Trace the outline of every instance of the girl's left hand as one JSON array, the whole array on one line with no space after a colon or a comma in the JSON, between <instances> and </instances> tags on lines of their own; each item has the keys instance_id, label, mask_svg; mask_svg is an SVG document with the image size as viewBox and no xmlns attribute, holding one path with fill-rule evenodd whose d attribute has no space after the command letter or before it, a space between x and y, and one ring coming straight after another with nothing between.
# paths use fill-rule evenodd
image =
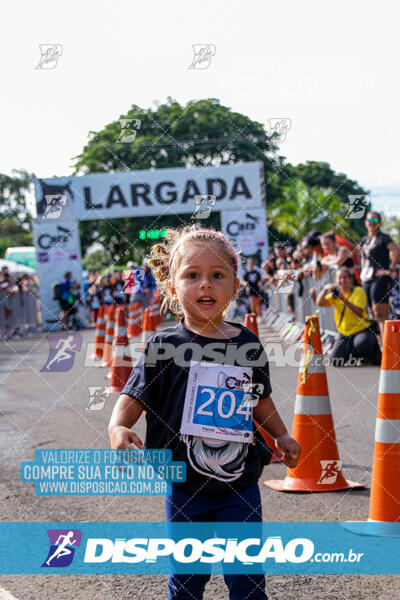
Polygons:
<instances>
[{"instance_id":1,"label":"girl's left hand","mask_svg":"<svg viewBox=\"0 0 400 600\"><path fill-rule=\"evenodd\" d=\"M284 455L283 460L284 464L290 468L295 468L298 462L299 457L301 452L301 448L297 441L293 438L287 433L284 433L276 438L275 443L278 450Z\"/></svg>"}]
</instances>

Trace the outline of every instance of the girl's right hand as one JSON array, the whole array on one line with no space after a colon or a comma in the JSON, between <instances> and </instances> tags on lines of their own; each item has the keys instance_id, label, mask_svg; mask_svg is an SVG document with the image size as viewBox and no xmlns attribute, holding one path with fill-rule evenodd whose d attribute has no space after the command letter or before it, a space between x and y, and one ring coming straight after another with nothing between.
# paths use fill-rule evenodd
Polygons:
<instances>
[{"instance_id":1,"label":"girl's right hand","mask_svg":"<svg viewBox=\"0 0 400 600\"><path fill-rule=\"evenodd\" d=\"M131 449L133 445L140 449L144 449L144 444L134 431L124 426L114 426L109 433L111 444L111 449Z\"/></svg>"}]
</instances>

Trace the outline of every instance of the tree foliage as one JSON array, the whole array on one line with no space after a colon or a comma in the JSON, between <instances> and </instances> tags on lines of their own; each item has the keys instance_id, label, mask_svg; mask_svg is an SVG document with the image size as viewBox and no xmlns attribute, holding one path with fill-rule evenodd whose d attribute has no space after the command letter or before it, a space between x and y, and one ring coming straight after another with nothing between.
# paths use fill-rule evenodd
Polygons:
<instances>
[{"instance_id":1,"label":"tree foliage","mask_svg":"<svg viewBox=\"0 0 400 600\"><path fill-rule=\"evenodd\" d=\"M13 170L13 175L9 176L4 174L0 174L0 256L3 256L6 249L11 246L28 246L32 245L32 234L30 230L31 216L26 207L26 200L32 181L32 175L24 170Z\"/></svg>"},{"instance_id":2,"label":"tree foliage","mask_svg":"<svg viewBox=\"0 0 400 600\"><path fill-rule=\"evenodd\" d=\"M317 187L309 187L300 179L292 179L282 190L282 199L267 213L267 222L279 232L291 239L301 240L309 230L316 229L322 232L333 230L352 239L354 233L351 227L351 220L345 219L345 212L339 196L330 189L325 189Z\"/></svg>"},{"instance_id":3,"label":"tree foliage","mask_svg":"<svg viewBox=\"0 0 400 600\"><path fill-rule=\"evenodd\" d=\"M275 146L266 133L262 125L222 105L215 99L191 101L184 107L170 97L166 103L153 109L142 109L135 105L121 118L141 120L141 124L133 144L118 142L121 132L120 120L110 122L101 132L90 132L90 140L76 160L75 173L112 172L154 168L183 167L231 164L242 161L262 160L266 171L272 172L280 165L280 158L274 155ZM159 217L130 219L126 218L80 224L83 248L91 241L94 229L99 240L107 246L116 260L123 256L128 256L136 261L145 254L151 242L138 240L139 230L145 228L180 226L190 222L190 215L163 216L161 221ZM215 227L220 225L217 218L213 217Z\"/></svg>"},{"instance_id":4,"label":"tree foliage","mask_svg":"<svg viewBox=\"0 0 400 600\"><path fill-rule=\"evenodd\" d=\"M349 204L349 195L367 195L367 191L362 188L356 181L347 178L346 174L334 172L328 163L319 161L308 161L305 163L300 163L295 166L288 164L285 170L290 176L301 179L308 187L326 191L330 191L329 197L333 196L340 199L342 209L337 216L338 221L337 226L341 228L342 234L347 233L351 235L354 239L359 240L361 236L365 235L366 231L363 219L350 219L345 224L340 217L348 212Z\"/></svg>"},{"instance_id":5,"label":"tree foliage","mask_svg":"<svg viewBox=\"0 0 400 600\"><path fill-rule=\"evenodd\" d=\"M171 98L166 103L154 109L142 109L134 104L121 118L141 120L134 143L126 144L118 141L121 133L121 125L119 119L108 124L99 132L89 132L90 139L80 155L76 157L75 173L111 172L140 169L199 166L231 164L241 161L262 160L268 170L274 170L280 159L273 155L275 146L266 133L263 125L222 105L215 98L188 102L186 106L182 106Z\"/></svg>"},{"instance_id":6,"label":"tree foliage","mask_svg":"<svg viewBox=\"0 0 400 600\"><path fill-rule=\"evenodd\" d=\"M32 179L33 175L24 170L13 170L13 176L9 176L4 174L0 174L0 218L12 217L17 219L22 224L30 224L31 220L31 216L26 207L26 200L27 194L32 183Z\"/></svg>"},{"instance_id":7,"label":"tree foliage","mask_svg":"<svg viewBox=\"0 0 400 600\"><path fill-rule=\"evenodd\" d=\"M221 104L216 98L189 101L185 106L169 97L166 103L146 109L133 104L125 115L105 125L102 131L89 131L89 138L81 153L74 158L74 174L108 172L122 172L143 169L219 165L258 160L263 163L266 189L268 226L271 241L287 239L293 241L300 240L307 228L334 229L335 222L339 233L356 240L365 233L363 220L344 219L349 194L367 194L358 183L335 171L325 162L310 161L293 166L279 155L279 148L262 124ZM114 261L133 259L138 263L146 253L151 241L139 239L139 230L182 225L192 221L190 215L169 215L161 217L123 218L79 223L83 254L94 241L102 242ZM24 171L15 171L12 177L0 174L0 217L17 219L22 228L28 228L31 218L25 206L25 198L33 176ZM140 120L133 143L121 143L121 119ZM219 218L213 213L206 224L219 227Z\"/></svg>"},{"instance_id":8,"label":"tree foliage","mask_svg":"<svg viewBox=\"0 0 400 600\"><path fill-rule=\"evenodd\" d=\"M100 270L105 267L110 266L111 262L112 262L110 253L106 250L98 249L91 253L86 257L82 259L82 266L87 270Z\"/></svg>"},{"instance_id":9,"label":"tree foliage","mask_svg":"<svg viewBox=\"0 0 400 600\"><path fill-rule=\"evenodd\" d=\"M32 232L25 229L18 221L15 217L8 216L4 218L0 218L0 257L4 256L5 251L8 247L19 246L33 246Z\"/></svg>"},{"instance_id":10,"label":"tree foliage","mask_svg":"<svg viewBox=\"0 0 400 600\"><path fill-rule=\"evenodd\" d=\"M343 220L348 194L361 194L366 193L359 185L342 174L335 173L327 163L312 161L293 167L278 155L278 148L273 138L267 134L263 125L222 105L215 98L192 101L183 106L169 97L167 102L153 109L142 109L134 104L121 119L139 119L141 123L133 143L125 144L118 141L121 133L120 119L107 124L100 132L90 132L90 139L80 155L76 157L75 173L83 173L128 171L138 169L219 165L258 160L263 162L266 188L268 222L271 240L280 239L300 240L305 230L304 226L295 226L315 220L322 226L332 229L335 222L339 224L343 233L348 231L357 240L365 231L362 223ZM191 220L187 215L180 215L175 218L163 216L161 224L155 219L120 219L107 222L81 223L83 247L93 239L93 230L116 258L130 254L135 261L135 254L144 254L150 243L137 240L139 230L146 221L149 227L180 225ZM302 204L297 204L296 218L290 223L291 215L289 211L286 219L286 210L292 210L294 197L303 198ZM313 201L325 215L325 219L311 218ZM304 196L306 190L310 190L310 200L306 202Z\"/></svg>"}]
</instances>

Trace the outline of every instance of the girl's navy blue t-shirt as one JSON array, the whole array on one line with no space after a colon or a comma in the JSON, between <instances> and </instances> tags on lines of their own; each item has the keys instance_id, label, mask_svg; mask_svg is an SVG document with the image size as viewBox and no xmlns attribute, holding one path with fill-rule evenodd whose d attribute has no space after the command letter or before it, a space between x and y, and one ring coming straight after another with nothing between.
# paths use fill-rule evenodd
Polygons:
<instances>
[{"instance_id":1,"label":"girl's navy blue t-shirt","mask_svg":"<svg viewBox=\"0 0 400 600\"><path fill-rule=\"evenodd\" d=\"M215 440L199 436L181 434L181 425L190 368L190 359L199 360L199 350L201 354L201 360L216 363L217 377L223 388L228 378L224 371L225 364L237 367L237 371L229 367L229 388L240 390L243 383L243 365L247 374L251 373L251 388L258 399L267 398L271 393L268 360L259 338L247 328L237 323L229 323L240 329L239 335L228 339L218 339L201 336L188 330L182 322L153 335L144 348L141 359L133 368L129 379L122 392L140 401L146 411L147 428L145 446L150 449L171 449L174 461L185 461L187 468L187 481L173 484L186 491L207 495L214 495L242 490L258 480L265 464L268 464L272 453L253 423L253 443L233 441ZM168 357L162 361L159 357L165 352ZM195 344L196 352L192 351Z\"/></svg>"}]
</instances>

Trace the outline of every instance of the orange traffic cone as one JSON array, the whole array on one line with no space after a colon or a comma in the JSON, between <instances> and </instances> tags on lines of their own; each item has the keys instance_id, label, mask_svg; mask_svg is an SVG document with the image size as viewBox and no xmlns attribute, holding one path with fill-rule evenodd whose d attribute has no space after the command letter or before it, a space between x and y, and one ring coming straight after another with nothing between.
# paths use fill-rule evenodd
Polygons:
<instances>
[{"instance_id":1,"label":"orange traffic cone","mask_svg":"<svg viewBox=\"0 0 400 600\"><path fill-rule=\"evenodd\" d=\"M162 322L161 307L161 299L160 295L156 289L154 294L155 298L155 322L156 326Z\"/></svg>"},{"instance_id":2,"label":"orange traffic cone","mask_svg":"<svg viewBox=\"0 0 400 600\"><path fill-rule=\"evenodd\" d=\"M157 313L156 303L155 299L152 299L149 304L149 312L152 317L153 315L154 321L155 323L156 321L156 311Z\"/></svg>"},{"instance_id":3,"label":"orange traffic cone","mask_svg":"<svg viewBox=\"0 0 400 600\"><path fill-rule=\"evenodd\" d=\"M105 328L106 326L104 314L104 307L105 306L101 305L98 311L98 315L96 325L96 329L94 345L94 353L92 357L96 360L100 360L102 358L105 338Z\"/></svg>"},{"instance_id":4,"label":"orange traffic cone","mask_svg":"<svg viewBox=\"0 0 400 600\"><path fill-rule=\"evenodd\" d=\"M118 306L116 311L114 345L114 351L111 368L111 372L110 387L112 392L121 392L128 379L132 369L132 360L129 352L129 348L126 323L125 310L123 306Z\"/></svg>"},{"instance_id":5,"label":"orange traffic cone","mask_svg":"<svg viewBox=\"0 0 400 600\"><path fill-rule=\"evenodd\" d=\"M141 338L142 344L142 349L144 348L145 344L150 338L155 331L154 318L152 314L150 313L149 309L145 309L144 314L143 322L142 339Z\"/></svg>"},{"instance_id":6,"label":"orange traffic cone","mask_svg":"<svg viewBox=\"0 0 400 600\"><path fill-rule=\"evenodd\" d=\"M140 303L131 303L129 307L128 328L127 332L128 338L138 337L141 333L141 322L142 318L141 315L142 311L142 307Z\"/></svg>"},{"instance_id":7,"label":"orange traffic cone","mask_svg":"<svg viewBox=\"0 0 400 600\"><path fill-rule=\"evenodd\" d=\"M140 306L140 310L137 316L137 321L139 330L139 334L137 335L141 335L143 328L144 313L142 305Z\"/></svg>"},{"instance_id":8,"label":"orange traffic cone","mask_svg":"<svg viewBox=\"0 0 400 600\"><path fill-rule=\"evenodd\" d=\"M156 318L154 312L154 311L151 313L149 313L149 333L151 333L152 334L156 332Z\"/></svg>"},{"instance_id":9,"label":"orange traffic cone","mask_svg":"<svg viewBox=\"0 0 400 600\"><path fill-rule=\"evenodd\" d=\"M306 317L306 325L304 333L302 349L302 359L298 379L298 384L292 433L292 437L298 441L301 447L301 453L298 465L293 469L288 469L287 474L284 480L271 480L263 482L268 486L278 491L322 492L365 487L360 484L345 479L342 473L330 403L325 367L322 363L322 352L318 316Z\"/></svg>"},{"instance_id":10,"label":"orange traffic cone","mask_svg":"<svg viewBox=\"0 0 400 600\"><path fill-rule=\"evenodd\" d=\"M376 424L369 515L368 522L342 524L345 528L355 533L394 537L400 537L400 482L398 477L400 464L400 320L393 320L384 322L384 329Z\"/></svg>"},{"instance_id":11,"label":"orange traffic cone","mask_svg":"<svg viewBox=\"0 0 400 600\"><path fill-rule=\"evenodd\" d=\"M258 431L259 431L267 445L270 447L273 452L270 463L282 462L283 455L276 449L274 439L253 419L255 425ZM255 313L245 314L245 321L244 325L248 328L254 333L258 336L259 335L258 331L257 318Z\"/></svg>"},{"instance_id":12,"label":"orange traffic cone","mask_svg":"<svg viewBox=\"0 0 400 600\"><path fill-rule=\"evenodd\" d=\"M110 367L112 360L112 354L114 334L115 307L112 305L108 311L108 317L106 327L104 345L103 360L100 367Z\"/></svg>"},{"instance_id":13,"label":"orange traffic cone","mask_svg":"<svg viewBox=\"0 0 400 600\"><path fill-rule=\"evenodd\" d=\"M257 317L255 313L249 313L251 314L246 314L245 317L244 326L250 329L254 333L258 336L259 335L257 321Z\"/></svg>"}]
</instances>

